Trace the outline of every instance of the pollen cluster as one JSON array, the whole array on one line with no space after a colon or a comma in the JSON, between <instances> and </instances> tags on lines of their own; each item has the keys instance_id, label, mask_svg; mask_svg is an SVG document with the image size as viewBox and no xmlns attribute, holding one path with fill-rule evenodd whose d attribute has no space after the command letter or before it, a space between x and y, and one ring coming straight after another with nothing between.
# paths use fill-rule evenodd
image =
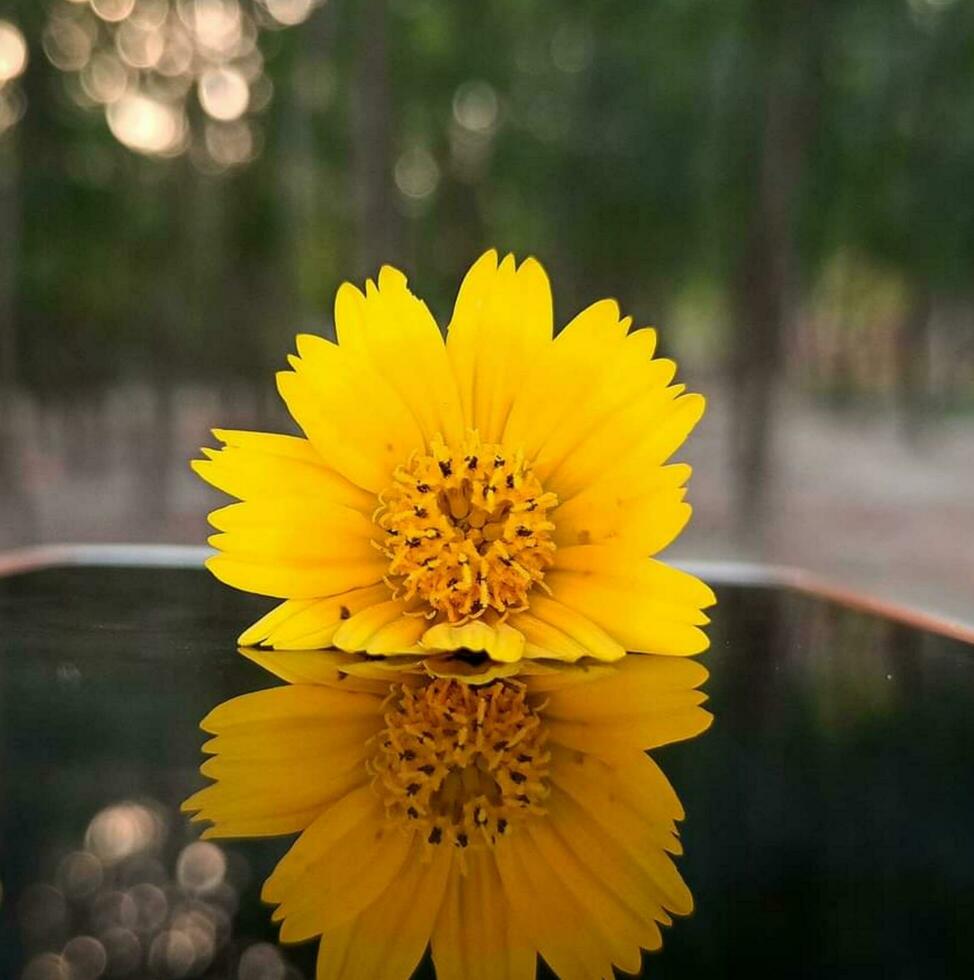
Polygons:
<instances>
[{"instance_id":1,"label":"pollen cluster","mask_svg":"<svg viewBox=\"0 0 974 980\"><path fill-rule=\"evenodd\" d=\"M555 547L549 536L554 527L547 514L558 503L556 495L545 491L519 452L511 453L499 444L482 444L474 432L460 449L451 449L438 439L432 442L429 454L417 455L395 471L393 485L381 495L375 521L384 534L378 545L390 561L387 579L396 596L408 601L419 600L430 615L442 614L451 624L478 617L491 608L500 613L527 608L528 592L542 581Z\"/></svg>"},{"instance_id":2,"label":"pollen cluster","mask_svg":"<svg viewBox=\"0 0 974 980\"><path fill-rule=\"evenodd\" d=\"M524 685L506 680L478 688L450 679L437 679L422 687L396 686L390 695L385 716L386 727L376 738L376 751L369 765L375 787L384 801L388 818L419 830L428 846L489 847L528 815L543 815L550 755L545 747L546 733L537 712L526 703Z\"/></svg>"}]
</instances>

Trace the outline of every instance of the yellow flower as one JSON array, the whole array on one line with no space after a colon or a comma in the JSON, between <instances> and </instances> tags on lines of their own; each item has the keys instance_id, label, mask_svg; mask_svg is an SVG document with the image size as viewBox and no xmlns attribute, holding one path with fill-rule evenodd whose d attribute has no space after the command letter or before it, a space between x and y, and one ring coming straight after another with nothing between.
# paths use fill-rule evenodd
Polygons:
<instances>
[{"instance_id":1,"label":"yellow flower","mask_svg":"<svg viewBox=\"0 0 974 980\"><path fill-rule=\"evenodd\" d=\"M238 697L215 708L201 724L212 735L202 772L216 781L187 800L182 808L213 824L204 836L233 837L302 834L264 885L263 899L275 905L283 942L300 942L321 935L317 980L408 978L430 942L438 980L517 980L534 977L538 952L563 980L613 977L613 966L631 973L640 969L641 950L661 947L660 925L693 909L690 893L669 856L682 853L674 824L684 813L671 785L644 749L697 735L712 719L700 706L706 670L692 659L632 655L610 665L568 666L538 673L530 661L520 676L478 686L406 672L394 683L371 676L367 663L335 652L251 652L246 654L292 683Z\"/></svg>"},{"instance_id":2,"label":"yellow flower","mask_svg":"<svg viewBox=\"0 0 974 980\"><path fill-rule=\"evenodd\" d=\"M514 664L525 658L617 660L627 651L687 655L706 649L704 609L715 601L707 585L650 557L673 541L691 515L684 498L689 466L664 464L702 415L704 399L673 383L675 363L654 357L655 330L631 328L614 301L604 300L585 309L553 339L552 299L547 278L540 264L487 253L469 270L460 290L445 342L427 307L409 292L404 275L386 266L363 293L348 283L339 288L335 306L336 343L301 334L289 370L278 374L278 390L306 437L214 430L224 447L193 463L197 474L241 501L211 513L212 543L221 552L206 563L218 578L234 587L287 600L242 634L240 643L282 649L334 648L376 655L436 656L458 650L486 652L493 661Z\"/></svg>"}]
</instances>

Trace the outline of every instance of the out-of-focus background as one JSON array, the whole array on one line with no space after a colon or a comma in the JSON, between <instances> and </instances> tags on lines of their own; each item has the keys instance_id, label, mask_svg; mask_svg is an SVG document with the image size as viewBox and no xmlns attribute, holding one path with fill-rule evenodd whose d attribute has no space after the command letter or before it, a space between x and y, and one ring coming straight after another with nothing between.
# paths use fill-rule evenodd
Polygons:
<instances>
[{"instance_id":1,"label":"out-of-focus background","mask_svg":"<svg viewBox=\"0 0 974 980\"><path fill-rule=\"evenodd\" d=\"M655 323L687 382L710 396L709 414L682 456L694 463L695 521L671 554L677 557L755 559L798 565L887 598L969 617L974 578L974 5L966 0L608 0L598 3L507 0L486 4L415 0L1 0L0 5L0 549L53 541L204 541L206 511L219 500L192 477L186 464L213 425L291 431L272 381L299 330L328 332L333 291L344 278L363 279L385 261L401 266L444 323L464 269L488 245L539 256L551 274L560 322L597 297L616 296L640 324Z\"/></svg>"}]
</instances>

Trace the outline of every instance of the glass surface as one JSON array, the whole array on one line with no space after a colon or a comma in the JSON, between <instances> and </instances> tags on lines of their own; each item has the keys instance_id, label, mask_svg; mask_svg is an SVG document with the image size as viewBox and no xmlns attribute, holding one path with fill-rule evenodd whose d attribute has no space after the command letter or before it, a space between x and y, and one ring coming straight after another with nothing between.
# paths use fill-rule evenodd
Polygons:
<instances>
[{"instance_id":1,"label":"glass surface","mask_svg":"<svg viewBox=\"0 0 974 980\"><path fill-rule=\"evenodd\" d=\"M680 868L694 893L698 909L665 932L663 952L645 957L646 974L658 978L756 975L799 977L954 977L972 975L974 949L964 930L974 911L974 766L974 650L963 644L786 590L722 587L706 656L714 727L701 738L655 752L686 807ZM198 976L245 979L312 977L316 944L277 949L269 909L258 901L260 884L291 840L237 841L187 850L198 833L176 809L183 798L202 785L199 720L218 701L277 682L236 653L233 638L271 603L228 590L200 571L169 569L65 568L0 579L0 977L58 978L43 952L59 952L76 935L98 936L126 976ZM99 945L77 940L70 951L79 963L99 964ZM82 854L85 848L113 859L110 873Z\"/></svg>"}]
</instances>

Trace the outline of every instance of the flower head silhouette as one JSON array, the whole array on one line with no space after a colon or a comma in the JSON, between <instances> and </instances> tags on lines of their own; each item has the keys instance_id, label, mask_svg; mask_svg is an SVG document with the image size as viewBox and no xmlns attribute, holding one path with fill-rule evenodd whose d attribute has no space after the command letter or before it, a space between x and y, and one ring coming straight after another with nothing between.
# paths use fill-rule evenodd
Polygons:
<instances>
[{"instance_id":1,"label":"flower head silhouette","mask_svg":"<svg viewBox=\"0 0 974 980\"><path fill-rule=\"evenodd\" d=\"M495 665L535 658L614 661L629 651L682 655L700 653L707 645L704 609L715 601L706 584L651 557L676 538L691 514L684 497L690 467L665 464L703 413L704 399L673 383L675 363L655 356L655 330L631 328L614 301L604 300L584 309L553 339L552 298L540 263L487 252L469 271L460 289L445 341L425 304L409 293L404 275L387 266L361 291L346 283L338 291L335 307L336 342L303 334L277 387L304 436L214 430L223 446L193 464L203 478L240 501L210 514L217 554L206 563L218 578L235 587L285 600L240 636L240 643L282 649L333 648L372 655L447 658L457 650L484 652Z\"/></svg>"}]
</instances>

